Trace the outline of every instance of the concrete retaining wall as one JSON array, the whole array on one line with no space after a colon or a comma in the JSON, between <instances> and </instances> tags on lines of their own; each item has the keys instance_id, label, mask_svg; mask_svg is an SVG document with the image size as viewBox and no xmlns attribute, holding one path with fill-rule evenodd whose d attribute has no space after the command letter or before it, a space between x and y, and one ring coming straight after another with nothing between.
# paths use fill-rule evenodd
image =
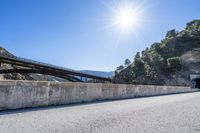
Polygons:
<instances>
[{"instance_id":1,"label":"concrete retaining wall","mask_svg":"<svg viewBox=\"0 0 200 133\"><path fill-rule=\"evenodd\" d=\"M26 81L0 81L0 110L11 109L42 106L53 105L85 102L101 100L116 99L130 98L146 96L150 96L168 94L177 93L190 92L192 91L190 87L160 86L133 85L104 84L88 83L64 83L48 82Z\"/></svg>"}]
</instances>

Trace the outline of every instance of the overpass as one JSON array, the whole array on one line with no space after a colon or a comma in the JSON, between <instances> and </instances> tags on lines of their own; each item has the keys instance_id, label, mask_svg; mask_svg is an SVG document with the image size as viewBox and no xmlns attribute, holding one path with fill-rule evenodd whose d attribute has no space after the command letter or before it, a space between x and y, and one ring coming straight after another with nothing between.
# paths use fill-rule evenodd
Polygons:
<instances>
[{"instance_id":1,"label":"overpass","mask_svg":"<svg viewBox=\"0 0 200 133\"><path fill-rule=\"evenodd\" d=\"M1 55L0 56L0 63L12 64L10 65L15 66L19 67L18 68L10 69L2 69L0 70L0 74L13 73L19 73L23 74L32 73L36 73L40 74L49 75L62 78L72 82L111 82L111 79L109 78L98 76L70 69L58 66L40 62L32 60L14 56L12 57Z\"/></svg>"}]
</instances>

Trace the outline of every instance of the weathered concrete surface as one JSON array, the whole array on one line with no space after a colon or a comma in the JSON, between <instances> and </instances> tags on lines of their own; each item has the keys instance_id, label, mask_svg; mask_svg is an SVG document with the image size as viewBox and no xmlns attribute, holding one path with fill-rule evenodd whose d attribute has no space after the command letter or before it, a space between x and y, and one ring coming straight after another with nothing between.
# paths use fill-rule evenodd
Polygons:
<instances>
[{"instance_id":1,"label":"weathered concrete surface","mask_svg":"<svg viewBox=\"0 0 200 133\"><path fill-rule=\"evenodd\" d=\"M27 81L0 81L0 110L11 109L42 106L53 105L85 102L101 100L107 100L116 99L131 98L144 96L148 96L168 94L177 93L190 92L192 91L190 87L165 86L155 86L133 85L129 85L107 84L85 83L63 83L49 82Z\"/></svg>"},{"instance_id":2,"label":"weathered concrete surface","mask_svg":"<svg viewBox=\"0 0 200 133\"><path fill-rule=\"evenodd\" d=\"M105 102L98 102L91 104L84 104L60 106L55 106L40 108L6 111L0 111L0 133L200 133L200 92L196 92L194 93L186 93L182 94L161 96L144 98L121 100Z\"/></svg>"}]
</instances>

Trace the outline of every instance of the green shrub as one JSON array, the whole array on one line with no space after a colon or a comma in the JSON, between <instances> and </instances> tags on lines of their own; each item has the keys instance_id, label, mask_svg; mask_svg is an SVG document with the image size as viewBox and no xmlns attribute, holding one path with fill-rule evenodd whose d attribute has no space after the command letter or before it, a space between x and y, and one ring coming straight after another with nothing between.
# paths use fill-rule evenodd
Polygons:
<instances>
[{"instance_id":1,"label":"green shrub","mask_svg":"<svg viewBox=\"0 0 200 133\"><path fill-rule=\"evenodd\" d=\"M180 71L182 67L182 63L181 62L180 57L172 57L167 59L167 64L170 70L175 71Z\"/></svg>"}]
</instances>

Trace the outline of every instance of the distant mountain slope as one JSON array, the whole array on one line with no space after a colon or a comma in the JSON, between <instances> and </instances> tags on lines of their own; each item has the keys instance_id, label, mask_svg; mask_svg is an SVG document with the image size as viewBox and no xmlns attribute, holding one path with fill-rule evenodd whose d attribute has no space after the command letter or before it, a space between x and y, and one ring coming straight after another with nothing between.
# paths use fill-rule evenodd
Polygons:
<instances>
[{"instance_id":1,"label":"distant mountain slope","mask_svg":"<svg viewBox=\"0 0 200 133\"><path fill-rule=\"evenodd\" d=\"M143 51L137 53L132 64L127 67L120 67L115 71L116 75L113 79L115 83L120 83L143 84L167 85L190 85L191 83L189 78L191 73L200 73L200 66L199 68L200 60L200 50L199 52L200 44L200 20L195 20L187 23L186 27L183 31L179 32L173 29L167 32L166 37L160 42L153 43L150 48L147 48Z\"/></svg>"},{"instance_id":2,"label":"distant mountain slope","mask_svg":"<svg viewBox=\"0 0 200 133\"><path fill-rule=\"evenodd\" d=\"M82 72L94 75L104 77L109 77L110 78L114 76L114 71L107 72L103 71L99 71L85 70L81 70L81 72Z\"/></svg>"}]
</instances>

